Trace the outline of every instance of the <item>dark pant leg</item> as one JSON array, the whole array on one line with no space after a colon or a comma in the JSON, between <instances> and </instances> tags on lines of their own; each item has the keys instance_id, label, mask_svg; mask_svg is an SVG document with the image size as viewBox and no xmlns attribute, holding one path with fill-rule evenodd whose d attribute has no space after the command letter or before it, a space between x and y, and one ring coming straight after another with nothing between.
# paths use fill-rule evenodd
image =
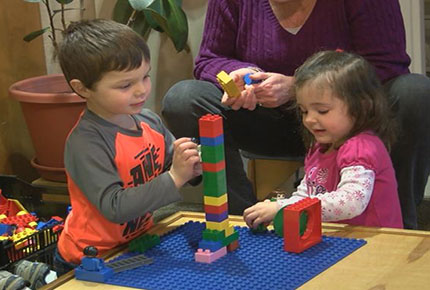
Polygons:
<instances>
[{"instance_id":1,"label":"dark pant leg","mask_svg":"<svg viewBox=\"0 0 430 290\"><path fill-rule=\"evenodd\" d=\"M402 211L404 227L410 229L417 229L417 207L422 201L426 184L430 171L430 79L422 75L414 74L410 74L400 76L389 82L386 86L389 92L390 99L393 103L393 107L399 126L399 133L398 140L391 149L391 156L396 173L398 184L398 190Z\"/></svg>"},{"instance_id":2,"label":"dark pant leg","mask_svg":"<svg viewBox=\"0 0 430 290\"><path fill-rule=\"evenodd\" d=\"M188 136L193 137L198 137L198 118L208 113L221 115L224 120L224 134L227 188L229 204L229 214L242 214L244 209L252 205L257 201L253 191L252 186L245 173L241 157L239 152L239 148L265 154L272 153L276 155L290 147L296 147L291 144L298 144L301 148L301 141L292 141L295 137L284 141L289 132L287 124L291 119L285 117L276 110L271 110L259 108L254 111L243 110L235 111L221 105L222 92L211 83L202 81L189 80L176 83L167 93L163 101L162 115L168 127L176 137ZM279 138L280 133L285 137Z\"/></svg>"},{"instance_id":3,"label":"dark pant leg","mask_svg":"<svg viewBox=\"0 0 430 290\"><path fill-rule=\"evenodd\" d=\"M79 265L65 261L58 251L58 249L55 250L55 251L53 263L53 268L56 273L57 273L57 277L59 277L63 275L76 268Z\"/></svg>"}]
</instances>

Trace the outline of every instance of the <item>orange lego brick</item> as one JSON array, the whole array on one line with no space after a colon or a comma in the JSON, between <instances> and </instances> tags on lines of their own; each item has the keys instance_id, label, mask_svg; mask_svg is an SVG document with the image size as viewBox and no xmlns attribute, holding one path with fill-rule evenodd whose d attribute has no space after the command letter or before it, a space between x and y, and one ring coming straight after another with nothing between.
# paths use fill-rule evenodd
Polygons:
<instances>
[{"instance_id":1,"label":"orange lego brick","mask_svg":"<svg viewBox=\"0 0 430 290\"><path fill-rule=\"evenodd\" d=\"M208 114L206 114L199 119L199 133L200 137L210 137L214 138L222 134L223 134L223 124L222 117L218 115Z\"/></svg>"},{"instance_id":2,"label":"orange lego brick","mask_svg":"<svg viewBox=\"0 0 430 290\"><path fill-rule=\"evenodd\" d=\"M204 209L205 213L218 214L219 214L228 210L228 202L226 202L218 206L206 204L204 205Z\"/></svg>"},{"instance_id":3,"label":"orange lego brick","mask_svg":"<svg viewBox=\"0 0 430 290\"><path fill-rule=\"evenodd\" d=\"M225 168L225 160L222 160L216 163L212 163L204 162L202 163L202 167L203 171L216 172L217 172Z\"/></svg>"},{"instance_id":4,"label":"orange lego brick","mask_svg":"<svg viewBox=\"0 0 430 290\"><path fill-rule=\"evenodd\" d=\"M322 237L321 214L321 201L316 198L306 198L296 203L288 206L283 209L283 215L284 221L283 225L284 235L284 251L290 252L299 253L321 242ZM300 214L304 211L306 211L308 218L306 228L302 236L300 233Z\"/></svg>"}]
</instances>

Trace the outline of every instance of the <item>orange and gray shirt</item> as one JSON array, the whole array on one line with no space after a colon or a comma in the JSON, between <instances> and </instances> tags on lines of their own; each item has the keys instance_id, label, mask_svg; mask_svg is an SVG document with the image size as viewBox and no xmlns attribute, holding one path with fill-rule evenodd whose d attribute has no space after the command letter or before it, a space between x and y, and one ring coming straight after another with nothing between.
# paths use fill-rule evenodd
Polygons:
<instances>
[{"instance_id":1,"label":"orange and gray shirt","mask_svg":"<svg viewBox=\"0 0 430 290\"><path fill-rule=\"evenodd\" d=\"M72 209L66 220L64 229L58 243L58 248L61 255L66 261L79 264L85 247L90 246L95 246L101 255L108 250L126 242L146 231L152 224L152 212L161 207L181 199L180 194L168 172L172 159L174 137L162 123L159 117L149 110L144 109L140 114L132 116L139 130L130 130L122 128L105 120L88 110L84 111L80 119L71 132L67 140L65 150L65 164L68 181L68 186Z\"/></svg>"}]
</instances>

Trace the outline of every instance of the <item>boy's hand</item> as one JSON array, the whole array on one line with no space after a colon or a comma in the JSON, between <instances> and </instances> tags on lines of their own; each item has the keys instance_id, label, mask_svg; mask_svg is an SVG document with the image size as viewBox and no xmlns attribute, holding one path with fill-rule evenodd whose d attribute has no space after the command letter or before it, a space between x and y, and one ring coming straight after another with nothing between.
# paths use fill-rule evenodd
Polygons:
<instances>
[{"instance_id":1,"label":"boy's hand","mask_svg":"<svg viewBox=\"0 0 430 290\"><path fill-rule=\"evenodd\" d=\"M187 182L194 177L201 175L202 170L199 155L197 148L198 145L194 142L191 141L191 138L181 138L174 141L174 151L173 156L172 165L169 172L177 188L181 187Z\"/></svg>"},{"instance_id":2,"label":"boy's hand","mask_svg":"<svg viewBox=\"0 0 430 290\"><path fill-rule=\"evenodd\" d=\"M269 224L273 220L275 216L279 209L279 206L277 202L272 202L268 199L263 202L259 202L253 206L247 208L244 212L243 217L248 227L256 229L260 223Z\"/></svg>"}]
</instances>

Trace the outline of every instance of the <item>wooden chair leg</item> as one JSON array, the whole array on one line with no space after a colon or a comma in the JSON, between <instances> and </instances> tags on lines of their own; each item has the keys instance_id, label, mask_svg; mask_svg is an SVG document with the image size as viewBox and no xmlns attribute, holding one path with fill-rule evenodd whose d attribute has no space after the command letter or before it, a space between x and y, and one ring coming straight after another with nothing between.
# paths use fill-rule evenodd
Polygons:
<instances>
[{"instance_id":1,"label":"wooden chair leg","mask_svg":"<svg viewBox=\"0 0 430 290\"><path fill-rule=\"evenodd\" d=\"M264 200L268 195L271 192L284 182L291 176L295 173L297 169L303 165L302 162L296 161L276 160L256 159L254 160L249 160L248 165L248 177L251 181L253 185L256 196L258 200Z\"/></svg>"}]
</instances>

